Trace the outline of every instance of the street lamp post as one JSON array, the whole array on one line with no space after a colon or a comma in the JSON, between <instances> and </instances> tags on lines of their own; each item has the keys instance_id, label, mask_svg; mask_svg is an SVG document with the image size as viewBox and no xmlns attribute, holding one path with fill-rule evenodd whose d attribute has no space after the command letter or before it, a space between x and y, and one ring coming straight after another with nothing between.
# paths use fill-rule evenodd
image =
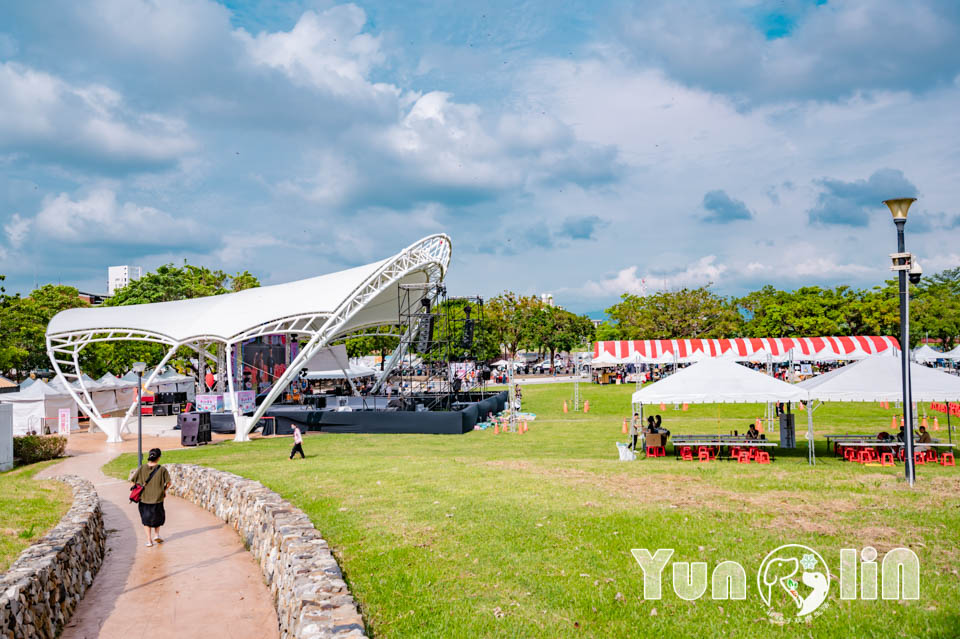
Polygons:
<instances>
[{"instance_id":1,"label":"street lamp post","mask_svg":"<svg viewBox=\"0 0 960 639\"><path fill-rule=\"evenodd\" d=\"M135 362L132 367L138 376L138 393L137 400L138 406L137 410L138 414L138 467L142 465L143 458L142 451L142 380L143 374L146 368L146 363L142 362Z\"/></svg>"},{"instance_id":2,"label":"street lamp post","mask_svg":"<svg viewBox=\"0 0 960 639\"><path fill-rule=\"evenodd\" d=\"M904 229L908 211L915 198L902 198L883 201L892 213L897 230L898 252L891 255L893 262L892 269L898 271L901 338L902 387L904 414L905 475L909 485L913 486L915 482L912 388L910 377L909 305L908 275L912 266L912 256L905 251Z\"/></svg>"}]
</instances>

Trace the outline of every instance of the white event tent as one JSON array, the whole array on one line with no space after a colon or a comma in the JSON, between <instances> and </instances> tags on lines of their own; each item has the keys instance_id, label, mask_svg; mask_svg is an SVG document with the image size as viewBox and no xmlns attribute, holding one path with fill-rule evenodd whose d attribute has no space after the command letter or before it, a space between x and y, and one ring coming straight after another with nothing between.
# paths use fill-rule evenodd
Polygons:
<instances>
[{"instance_id":1,"label":"white event tent","mask_svg":"<svg viewBox=\"0 0 960 639\"><path fill-rule=\"evenodd\" d=\"M633 393L632 400L634 404L685 403L763 403L807 400L807 394L795 386L729 360L715 359L698 362L680 371Z\"/></svg>"},{"instance_id":2,"label":"white event tent","mask_svg":"<svg viewBox=\"0 0 960 639\"><path fill-rule=\"evenodd\" d=\"M956 361L960 360L960 344L959 344L949 351L943 353L941 357L945 359Z\"/></svg>"},{"instance_id":3,"label":"white event tent","mask_svg":"<svg viewBox=\"0 0 960 639\"><path fill-rule=\"evenodd\" d=\"M30 432L43 433L45 424L56 433L60 409L70 409L71 430L78 428L77 411L77 404L68 394L51 386L40 380L34 380L27 388L15 393L7 393L0 395L0 402L9 403L13 406L13 432L15 436L28 434Z\"/></svg>"},{"instance_id":4,"label":"white event tent","mask_svg":"<svg viewBox=\"0 0 960 639\"><path fill-rule=\"evenodd\" d=\"M417 304L431 285L442 282L449 264L451 252L450 238L442 233L423 238L390 258L338 272L284 284L254 288L228 294L170 302L125 306L72 309L61 312L50 321L46 334L47 352L57 376L68 381L80 380L80 392L68 385L69 392L96 425L108 433L108 441L121 441L120 432L136 406L131 406L122 422L103 418L83 388L80 354L88 344L106 341L136 340L162 344L168 349L159 364L144 381L148 388L178 348L187 347L204 357L207 344L219 343L225 345L228 392L235 392L233 373L234 346L252 338L277 334L298 335L302 347L251 417L243 416L235 406L236 441L247 441L249 432L309 360L317 351L344 335L375 326L398 323L402 284L413 286L404 292L411 305ZM402 358L403 340L377 382L378 386Z\"/></svg>"},{"instance_id":5,"label":"white event tent","mask_svg":"<svg viewBox=\"0 0 960 639\"><path fill-rule=\"evenodd\" d=\"M921 363L928 363L933 362L944 357L944 354L931 348L928 344L924 344L916 349L915 348L911 354L911 358L915 361Z\"/></svg>"},{"instance_id":6,"label":"white event tent","mask_svg":"<svg viewBox=\"0 0 960 639\"><path fill-rule=\"evenodd\" d=\"M358 361L350 363L344 343L320 349L303 367L307 370L305 377L310 380L354 379L376 375L379 371Z\"/></svg>"},{"instance_id":7,"label":"white event tent","mask_svg":"<svg viewBox=\"0 0 960 639\"><path fill-rule=\"evenodd\" d=\"M717 358L700 361L634 393L632 399L634 405L669 403L759 403L803 401L807 399L807 393L801 389L725 358ZM812 422L808 426L808 458L813 463L813 443Z\"/></svg>"},{"instance_id":8,"label":"white event tent","mask_svg":"<svg viewBox=\"0 0 960 639\"><path fill-rule=\"evenodd\" d=\"M808 393L809 398L822 401L859 402L902 401L901 359L881 356L868 358L803 381L795 385ZM910 363L911 391L914 402L950 401L960 401L960 377L914 363Z\"/></svg>"}]
</instances>

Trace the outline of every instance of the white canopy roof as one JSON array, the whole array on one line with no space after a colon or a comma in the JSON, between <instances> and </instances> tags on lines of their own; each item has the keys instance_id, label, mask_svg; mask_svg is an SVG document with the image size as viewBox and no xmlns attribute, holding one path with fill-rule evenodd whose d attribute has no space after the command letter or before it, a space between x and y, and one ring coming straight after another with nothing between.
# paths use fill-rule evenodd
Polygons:
<instances>
[{"instance_id":1,"label":"white canopy roof","mask_svg":"<svg viewBox=\"0 0 960 639\"><path fill-rule=\"evenodd\" d=\"M596 368L614 366L623 363L620 359L612 355L605 351L603 351L589 362L590 366Z\"/></svg>"},{"instance_id":2,"label":"white canopy roof","mask_svg":"<svg viewBox=\"0 0 960 639\"><path fill-rule=\"evenodd\" d=\"M955 360L960 360L960 344L959 344L949 351L943 353L941 357L944 359Z\"/></svg>"},{"instance_id":3,"label":"white canopy roof","mask_svg":"<svg viewBox=\"0 0 960 639\"><path fill-rule=\"evenodd\" d=\"M50 322L47 331L48 338L83 331L135 330L161 336L172 342L180 343L198 339L216 339L227 342L256 327L294 317L323 316L297 327L305 331L316 331L325 319L353 297L365 282L387 264L397 260L407 252L397 256L338 272L288 283L249 289L234 293L177 301L126 306L70 309L57 314ZM397 322L398 284L425 284L429 276L425 270L412 270L382 289L375 298L358 311L338 333L343 334L362 327ZM431 237L420 242L426 244Z\"/></svg>"},{"instance_id":4,"label":"white canopy roof","mask_svg":"<svg viewBox=\"0 0 960 639\"><path fill-rule=\"evenodd\" d=\"M845 366L825 374L801 382L796 386L808 392L810 398L825 401L902 401L901 358L875 356ZM911 377L912 397L915 402L940 401L960 401L960 377L929 368L915 363L911 363Z\"/></svg>"},{"instance_id":5,"label":"white canopy roof","mask_svg":"<svg viewBox=\"0 0 960 639\"><path fill-rule=\"evenodd\" d=\"M913 351L911 356L914 361L922 363L934 362L939 359L943 358L943 353L935 350L926 344L924 344Z\"/></svg>"},{"instance_id":6,"label":"white canopy roof","mask_svg":"<svg viewBox=\"0 0 960 639\"><path fill-rule=\"evenodd\" d=\"M695 363L664 379L635 392L632 397L634 403L646 404L667 403L757 403L806 400L807 396L805 392L792 385L728 360L714 359Z\"/></svg>"},{"instance_id":7,"label":"white canopy roof","mask_svg":"<svg viewBox=\"0 0 960 639\"><path fill-rule=\"evenodd\" d=\"M56 388L46 383L39 379L35 379L30 385L15 393L7 393L0 395L0 400L13 402L22 401L34 401L48 397L59 397L68 396L67 392L61 389Z\"/></svg>"}]
</instances>

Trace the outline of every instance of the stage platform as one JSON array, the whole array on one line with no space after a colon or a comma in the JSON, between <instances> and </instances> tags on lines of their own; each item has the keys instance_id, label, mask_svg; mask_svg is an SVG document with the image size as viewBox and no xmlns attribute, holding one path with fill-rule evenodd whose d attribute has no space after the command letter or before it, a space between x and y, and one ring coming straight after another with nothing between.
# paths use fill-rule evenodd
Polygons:
<instances>
[{"instance_id":1,"label":"stage platform","mask_svg":"<svg viewBox=\"0 0 960 639\"><path fill-rule=\"evenodd\" d=\"M440 434L462 434L473 430L475 425L490 413L496 414L503 410L507 401L507 391L488 393L482 397L477 393L462 393L455 398L452 410L442 411L402 410L401 406L414 407L428 398L414 398L399 401L397 397L338 397L328 398L326 408L320 409L313 406L291 405L274 405L266 412L266 418L258 426L263 434L291 434L294 424L299 424L302 431L313 431L345 433Z\"/></svg>"}]
</instances>

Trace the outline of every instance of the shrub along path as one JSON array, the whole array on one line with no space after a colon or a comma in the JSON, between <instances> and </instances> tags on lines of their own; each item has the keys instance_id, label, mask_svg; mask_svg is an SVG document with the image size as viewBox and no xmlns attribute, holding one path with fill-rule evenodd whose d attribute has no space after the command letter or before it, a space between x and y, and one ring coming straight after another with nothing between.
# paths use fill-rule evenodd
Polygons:
<instances>
[{"instance_id":1,"label":"shrub along path","mask_svg":"<svg viewBox=\"0 0 960 639\"><path fill-rule=\"evenodd\" d=\"M107 555L103 566L61 637L65 639L164 637L220 637L260 639L279 636L276 610L258 567L234 531L212 514L182 499L166 498L167 524L160 530L165 542L147 548L136 505L128 501L130 482L105 476L99 468L122 451L136 450L136 440L108 446L102 434L75 434L70 437L68 453L75 455L42 472L48 478L60 474L76 474L93 482L100 496L107 533ZM176 446L179 442L170 439L150 438L143 448Z\"/></svg>"}]
</instances>

